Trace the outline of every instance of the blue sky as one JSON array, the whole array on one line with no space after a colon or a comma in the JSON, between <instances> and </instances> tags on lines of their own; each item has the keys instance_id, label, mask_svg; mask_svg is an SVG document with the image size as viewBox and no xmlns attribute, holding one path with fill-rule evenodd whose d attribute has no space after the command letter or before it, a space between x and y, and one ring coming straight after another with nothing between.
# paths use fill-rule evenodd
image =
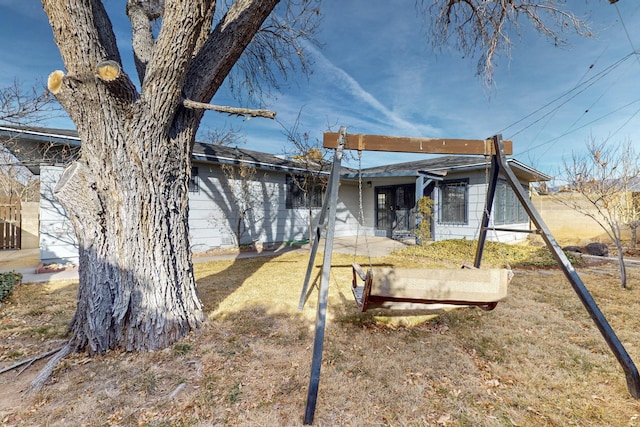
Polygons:
<instances>
[{"instance_id":1,"label":"blue sky","mask_svg":"<svg viewBox=\"0 0 640 427\"><path fill-rule=\"evenodd\" d=\"M324 0L324 16L318 36L322 49L310 47L308 53L314 60L313 75L296 76L265 101L264 107L277 111L279 122L290 127L302 110L300 129L319 139L329 125L335 130L341 125L347 126L349 132L405 136L482 139L499 132L507 139L514 139L514 157L554 176L572 152L583 149L590 138L618 142L630 138L640 150L640 54L632 54L640 48L640 1L622 0L612 6L607 0L571 1L570 5L577 14L590 19L594 36L587 39L568 34L569 46L557 48L525 24L512 39L511 59L501 55L494 77L496 85L488 90L475 75L476 62L449 48L435 52L424 33L422 19L415 10L413 1L363 0L342 1ZM39 1L0 0L0 70L0 85L4 87L17 78L27 87L45 80L50 72L63 67ZM278 154L286 150L286 141L280 124L266 119L240 120L208 111L200 131L230 125L244 133L245 148ZM135 76L129 49L130 37L122 1L106 1L107 7L115 13L113 18L127 72ZM420 155L367 152L363 157L364 166L418 159ZM217 104L239 105L224 90L211 101ZM45 124L52 127L73 128L71 121L57 118Z\"/></svg>"}]
</instances>

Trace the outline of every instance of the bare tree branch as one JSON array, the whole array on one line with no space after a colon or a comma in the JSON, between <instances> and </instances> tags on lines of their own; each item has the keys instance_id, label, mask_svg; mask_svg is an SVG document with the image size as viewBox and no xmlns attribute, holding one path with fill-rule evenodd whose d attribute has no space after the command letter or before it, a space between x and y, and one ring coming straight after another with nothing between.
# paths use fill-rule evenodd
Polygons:
<instances>
[{"instance_id":1,"label":"bare tree branch","mask_svg":"<svg viewBox=\"0 0 640 427\"><path fill-rule=\"evenodd\" d=\"M561 0L543 0L532 2L525 0L435 0L430 2L420 0L416 3L430 23L432 39L432 44L438 49L451 43L468 57L478 57L477 74L481 76L487 86L492 85L496 59L503 52L508 58L512 42L510 32L519 33L520 19L530 22L536 30L544 35L557 46L566 44L566 36L570 31L582 36L592 35L585 20L562 8L565 2Z\"/></svg>"},{"instance_id":2,"label":"bare tree branch","mask_svg":"<svg viewBox=\"0 0 640 427\"><path fill-rule=\"evenodd\" d=\"M126 12L131 22L132 34L132 46L135 63L140 83L143 82L146 71L146 67L151 57L155 40L153 33L152 24L155 20L161 18L164 8L163 2L156 0L149 1L133 0L127 0Z\"/></svg>"},{"instance_id":3,"label":"bare tree branch","mask_svg":"<svg viewBox=\"0 0 640 427\"><path fill-rule=\"evenodd\" d=\"M0 89L0 122L14 124L27 125L35 123L45 118L45 116L50 118L52 114L59 114L59 108L56 108L55 98L46 90L38 90L36 85L29 91L25 91L19 81L15 80L13 84L7 87Z\"/></svg>"},{"instance_id":4,"label":"bare tree branch","mask_svg":"<svg viewBox=\"0 0 640 427\"><path fill-rule=\"evenodd\" d=\"M203 103L185 99L182 104L187 108L192 109L203 109L216 111L232 115L256 117L263 117L273 119L275 120L276 112L262 109L252 109L233 107L210 104Z\"/></svg>"}]
</instances>

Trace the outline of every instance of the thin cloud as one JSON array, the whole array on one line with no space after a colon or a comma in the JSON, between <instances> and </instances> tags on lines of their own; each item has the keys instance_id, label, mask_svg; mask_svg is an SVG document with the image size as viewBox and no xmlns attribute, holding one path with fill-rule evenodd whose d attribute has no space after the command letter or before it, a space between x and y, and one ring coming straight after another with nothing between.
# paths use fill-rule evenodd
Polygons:
<instances>
[{"instance_id":1,"label":"thin cloud","mask_svg":"<svg viewBox=\"0 0 640 427\"><path fill-rule=\"evenodd\" d=\"M345 71L333 63L320 51L309 43L304 47L314 58L316 67L320 72L316 73L324 76L334 85L338 87L366 105L374 111L381 114L386 121L397 131L411 134L409 135L422 136L425 130L431 134L437 133L435 129L429 126L418 126L402 118L379 101L370 93L366 90L350 75ZM381 119L377 117L369 117L376 122Z\"/></svg>"}]
</instances>

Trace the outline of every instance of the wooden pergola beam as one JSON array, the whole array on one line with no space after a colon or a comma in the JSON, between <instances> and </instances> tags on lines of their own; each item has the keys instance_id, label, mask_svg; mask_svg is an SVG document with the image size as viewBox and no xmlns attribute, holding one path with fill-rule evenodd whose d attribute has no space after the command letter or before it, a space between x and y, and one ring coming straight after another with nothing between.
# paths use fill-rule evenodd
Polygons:
<instances>
[{"instance_id":1,"label":"wooden pergola beam","mask_svg":"<svg viewBox=\"0 0 640 427\"><path fill-rule=\"evenodd\" d=\"M420 153L437 154L494 155L494 145L491 139L478 140L436 138L420 138L357 134L347 134L344 148L352 150ZM339 134L334 132L325 132L322 145L326 148L337 148ZM503 141L505 155L511 155L513 151L512 146L512 141Z\"/></svg>"}]
</instances>

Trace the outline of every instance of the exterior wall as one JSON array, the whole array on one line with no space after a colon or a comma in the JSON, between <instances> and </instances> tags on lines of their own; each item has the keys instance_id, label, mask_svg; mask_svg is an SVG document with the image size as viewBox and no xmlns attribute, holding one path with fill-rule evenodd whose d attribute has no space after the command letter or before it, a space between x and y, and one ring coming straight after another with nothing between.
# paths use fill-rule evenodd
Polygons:
<instances>
[{"instance_id":1,"label":"exterior wall","mask_svg":"<svg viewBox=\"0 0 640 427\"><path fill-rule=\"evenodd\" d=\"M309 238L309 210L305 208L286 209L286 181L287 173L283 172L258 170L249 183L247 191L243 191L240 180L230 179L231 174L226 174L220 166L207 164L194 164L198 169L199 191L190 193L190 227L192 251L197 252L218 248L231 248L239 245L252 244L256 242L275 243L305 240ZM345 222L349 214L342 202L339 206L338 219L343 218ZM312 212L314 219L321 209L315 208ZM245 212L244 221L241 212Z\"/></svg>"},{"instance_id":2,"label":"exterior wall","mask_svg":"<svg viewBox=\"0 0 640 427\"><path fill-rule=\"evenodd\" d=\"M309 212L307 208L286 209L286 172L268 171L258 171L249 183L248 191L242 192L240 180L229 179L220 166L203 163L193 163L198 167L197 190L189 193L190 198L189 205L190 242L193 252L203 252L214 249L232 248L256 243L277 243L307 240L309 236ZM78 262L78 249L74 232L64 210L53 197L53 189L63 171L62 167L42 166L41 171L40 235L41 259L44 263L65 261ZM354 235L357 228L357 187L348 184L340 187L336 231L336 236ZM245 220L241 224L238 243L238 221L242 219L243 210ZM321 209L312 209L314 219Z\"/></svg>"},{"instance_id":3,"label":"exterior wall","mask_svg":"<svg viewBox=\"0 0 640 427\"><path fill-rule=\"evenodd\" d=\"M22 202L21 207L21 249L34 249L39 247L39 202Z\"/></svg>"},{"instance_id":4,"label":"exterior wall","mask_svg":"<svg viewBox=\"0 0 640 427\"><path fill-rule=\"evenodd\" d=\"M42 166L40 178L40 258L42 262L48 263L64 261L77 262L78 258L78 246L72 226L63 208L57 201L53 195L53 190L61 175L64 169L63 167L55 166Z\"/></svg>"},{"instance_id":5,"label":"exterior wall","mask_svg":"<svg viewBox=\"0 0 640 427\"><path fill-rule=\"evenodd\" d=\"M448 174L446 180L464 179L468 179L468 220L467 224L440 224L440 218L441 192L439 187L436 187L434 194L434 240L463 239L473 240L478 239L488 186L487 179L484 171L479 171L468 174ZM498 241L507 243L525 241L528 235L527 233L522 233L490 230L487 234L487 240L494 241ZM530 230L530 225L529 221L519 224L509 224L503 227L514 229ZM489 225L493 226L493 220L491 220Z\"/></svg>"},{"instance_id":6,"label":"exterior wall","mask_svg":"<svg viewBox=\"0 0 640 427\"><path fill-rule=\"evenodd\" d=\"M339 189L339 197L337 211L335 237L373 235L374 214L373 197L373 190L365 191L363 188L363 204L364 222L360 223L359 190L358 183L350 181L341 181Z\"/></svg>"},{"instance_id":7,"label":"exterior wall","mask_svg":"<svg viewBox=\"0 0 640 427\"><path fill-rule=\"evenodd\" d=\"M286 172L270 171L257 171L243 196L240 180L229 179L220 166L203 163L194 163L198 168L197 191L190 192L189 212L190 242L193 252L203 252L214 249L229 248L257 243L277 243L307 240L309 236L309 213L306 208L286 209ZM41 166L40 249L41 260L46 263L64 261L78 262L78 250L74 232L64 210L53 197L53 190L63 170L61 166ZM361 224L358 180L344 180L340 183L335 236L375 235L375 187L414 183L414 178L363 178L362 200L364 220ZM468 197L468 224L460 225L440 224L438 220L439 210L439 188L434 189L434 240L459 239L478 239L487 186L484 173L479 172L472 175L448 175L448 179L469 178ZM527 237L526 233L496 232L489 231L487 239L508 242L522 241ZM529 229L529 222L508 227ZM242 218L241 211L246 211L238 234L237 224ZM314 219L321 209L312 209Z\"/></svg>"},{"instance_id":8,"label":"exterior wall","mask_svg":"<svg viewBox=\"0 0 640 427\"><path fill-rule=\"evenodd\" d=\"M552 195L534 195L533 202L537 210L545 223L555 238L560 244L583 245L595 241L608 241L610 240L603 230L594 219L578 212L570 207L574 202L580 205L593 216L601 220L605 220L597 211L595 207L584 202L582 198L578 194L570 193L559 193ZM630 235L625 229L625 236Z\"/></svg>"}]
</instances>

